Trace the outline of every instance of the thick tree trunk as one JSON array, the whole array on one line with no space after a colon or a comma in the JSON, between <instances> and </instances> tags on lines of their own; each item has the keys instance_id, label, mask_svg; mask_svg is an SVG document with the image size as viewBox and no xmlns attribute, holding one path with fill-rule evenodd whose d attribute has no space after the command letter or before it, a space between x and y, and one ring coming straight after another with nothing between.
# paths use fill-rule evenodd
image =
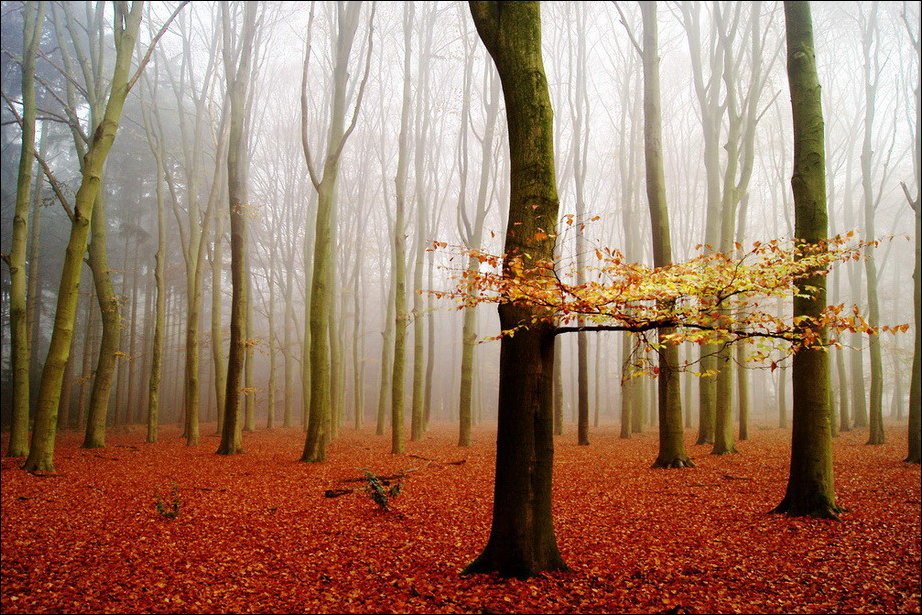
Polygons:
<instances>
[{"instance_id":1,"label":"thick tree trunk","mask_svg":"<svg viewBox=\"0 0 922 615\"><path fill-rule=\"evenodd\" d=\"M787 68L792 102L794 145L794 168L791 182L795 201L795 237L808 243L815 243L827 239L827 217L824 162L824 129L809 2L788 2L784 3L787 40ZM805 348L795 354L793 367L794 411L790 472L786 495L773 512L796 516L835 518L840 510L835 503L828 379L828 355L825 348ZM819 317L826 305L826 281L823 275L814 275L799 282L794 301L794 319L803 316L814 318ZM819 344L826 344L826 331L821 330ZM816 288L812 293L807 290L807 285Z\"/></svg>"},{"instance_id":2,"label":"thick tree trunk","mask_svg":"<svg viewBox=\"0 0 922 615\"><path fill-rule=\"evenodd\" d=\"M496 473L491 534L484 551L465 569L465 573L496 572L505 576L529 577L545 571L566 569L555 539L551 506L553 454L552 417L552 384L554 353L554 330L551 324L539 323L501 340L500 361ZM558 208L553 149L553 115L541 53L540 8L538 2L470 2L475 25L500 74L507 116L511 167L511 186L504 266L504 275L513 275L512 259L522 259L526 270L539 262L553 262L554 240L538 229L556 229ZM500 304L500 327L505 330L547 315L528 305Z\"/></svg>"}]
</instances>

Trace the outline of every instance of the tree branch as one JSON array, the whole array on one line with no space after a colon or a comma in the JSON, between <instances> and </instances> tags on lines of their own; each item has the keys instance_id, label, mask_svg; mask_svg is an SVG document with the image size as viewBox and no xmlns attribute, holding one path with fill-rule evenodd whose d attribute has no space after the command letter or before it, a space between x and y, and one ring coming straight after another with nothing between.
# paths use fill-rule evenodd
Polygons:
<instances>
[{"instance_id":1,"label":"tree branch","mask_svg":"<svg viewBox=\"0 0 922 615\"><path fill-rule=\"evenodd\" d=\"M182 0L154 37L151 42L135 73L127 83L127 90L130 91L137 81L150 60L158 42L168 29L172 22L184 7L188 4L190 0Z\"/></svg>"}]
</instances>

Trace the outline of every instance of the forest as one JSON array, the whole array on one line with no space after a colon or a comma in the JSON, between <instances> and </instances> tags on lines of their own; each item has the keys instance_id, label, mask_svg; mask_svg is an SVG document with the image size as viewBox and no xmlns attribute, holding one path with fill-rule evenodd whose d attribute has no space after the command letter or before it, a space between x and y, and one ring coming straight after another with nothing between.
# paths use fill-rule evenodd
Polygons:
<instances>
[{"instance_id":1,"label":"forest","mask_svg":"<svg viewBox=\"0 0 922 615\"><path fill-rule=\"evenodd\" d=\"M922 418L920 348L920 3L904 1L375 2L3 0L0 105L0 513L0 610L5 613L393 612L918 613L922 610Z\"/></svg>"}]
</instances>

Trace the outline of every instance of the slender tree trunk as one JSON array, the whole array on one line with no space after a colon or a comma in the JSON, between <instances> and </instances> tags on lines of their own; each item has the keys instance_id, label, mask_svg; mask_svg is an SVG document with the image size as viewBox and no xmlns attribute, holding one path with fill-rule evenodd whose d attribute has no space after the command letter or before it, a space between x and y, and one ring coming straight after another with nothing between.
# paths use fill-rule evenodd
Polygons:
<instances>
[{"instance_id":1,"label":"slender tree trunk","mask_svg":"<svg viewBox=\"0 0 922 615\"><path fill-rule=\"evenodd\" d=\"M54 472L53 458L58 408L64 369L69 358L79 293L78 286L95 203L99 194L105 161L114 140L125 99L128 93L131 62L144 3L137 1L132 4L128 14L124 5L116 9L124 24L116 34L116 57L109 97L103 118L95 132L84 161L81 183L74 200L74 216L63 265L51 342L43 370L29 455L24 466L27 471Z\"/></svg>"},{"instance_id":2,"label":"slender tree trunk","mask_svg":"<svg viewBox=\"0 0 922 615\"><path fill-rule=\"evenodd\" d=\"M92 241L89 247L89 262L92 273L101 314L102 336L91 397L83 448L100 448L105 446L106 424L110 396L120 351L121 325L122 320L118 296L113 289L107 252L107 228L104 193L100 186L92 224Z\"/></svg>"},{"instance_id":3,"label":"slender tree trunk","mask_svg":"<svg viewBox=\"0 0 922 615\"><path fill-rule=\"evenodd\" d=\"M22 84L23 111L21 143L12 238L10 253L6 259L10 274L10 325L11 333L12 407L11 434L6 456L23 457L29 453L30 377L29 370L31 358L27 311L27 282L26 259L27 238L29 233L30 195L34 162L36 103L34 83L35 71L35 57L40 43L44 11L44 2L25 2L24 6Z\"/></svg>"},{"instance_id":4,"label":"slender tree trunk","mask_svg":"<svg viewBox=\"0 0 922 615\"><path fill-rule=\"evenodd\" d=\"M232 297L229 350L222 437L217 453L227 455L243 453L240 399L245 354L248 305L248 278L246 268L248 198L246 180L247 152L244 126L248 112L246 90L249 81L253 57L253 43L256 27L257 5L245 2L243 12L243 25L237 45L231 43L230 7L222 4L222 13L226 78L227 82L227 103L230 107L227 166L228 195L231 242L231 265ZM234 57L239 55L239 61L235 66Z\"/></svg>"},{"instance_id":5,"label":"slender tree trunk","mask_svg":"<svg viewBox=\"0 0 922 615\"><path fill-rule=\"evenodd\" d=\"M211 320L210 318L212 344L211 345L217 415L217 429L220 434L223 428L227 372L227 365L224 352L222 319L223 305L222 280L223 274L223 260L224 216L216 209L215 214L215 239L211 254Z\"/></svg>"},{"instance_id":6,"label":"slender tree trunk","mask_svg":"<svg viewBox=\"0 0 922 615\"><path fill-rule=\"evenodd\" d=\"M872 46L876 48L878 36L877 17L878 4L875 2L871 4L871 13L865 28L863 28L865 113L863 142L861 156L861 179L863 196L864 228L867 240L876 240L875 217L876 204L873 193L872 180L872 145L877 89L879 74L872 76L872 59L870 55ZM883 444L885 440L882 409L883 387L883 373L880 340L879 335L869 335L870 377L869 413L870 431L867 445ZM880 315L878 292L878 275L873 246L865 250L864 260L867 288L868 312L868 324L872 327L879 327Z\"/></svg>"},{"instance_id":7,"label":"slender tree trunk","mask_svg":"<svg viewBox=\"0 0 922 615\"><path fill-rule=\"evenodd\" d=\"M394 345L395 309L395 276L391 276L387 284L388 289L386 295L386 308L384 320L384 330L382 334L382 341L380 367L381 368L376 419L376 435L384 435L387 419L387 403L391 393L391 382ZM382 276L382 285L385 283Z\"/></svg>"},{"instance_id":8,"label":"slender tree trunk","mask_svg":"<svg viewBox=\"0 0 922 615\"><path fill-rule=\"evenodd\" d=\"M44 173L35 173L31 199L32 214L29 223L30 236L28 250L28 282L26 300L27 328L29 332L30 366L29 370L30 386L30 400L37 397L41 366L39 349L40 345L42 313L41 270L39 265L41 248L41 229L43 200L42 196ZM43 159L47 159L47 137L49 132L48 123L46 123L39 139L39 156Z\"/></svg>"},{"instance_id":9,"label":"slender tree trunk","mask_svg":"<svg viewBox=\"0 0 922 615\"><path fill-rule=\"evenodd\" d=\"M654 267L666 267L672 263L671 238L665 179L663 156L656 2L645 1L640 3L643 24L644 126L646 184L651 223ZM658 377L659 454L652 467L657 468L673 468L690 467L694 465L685 451L679 373L678 346L668 341L668 336L674 333L673 328L658 330L658 338L663 348L658 351Z\"/></svg>"},{"instance_id":10,"label":"slender tree trunk","mask_svg":"<svg viewBox=\"0 0 922 615\"><path fill-rule=\"evenodd\" d=\"M97 311L92 306L94 299L92 290L88 290L86 294L86 300L84 312L84 321L86 325L83 342L82 363L76 422L75 429L83 429L92 375L93 350L96 346L96 317Z\"/></svg>"},{"instance_id":11,"label":"slender tree trunk","mask_svg":"<svg viewBox=\"0 0 922 615\"><path fill-rule=\"evenodd\" d=\"M406 221L406 190L408 163L409 119L411 99L410 94L410 80L411 36L415 11L413 3L406 3L404 15L404 83L400 130L398 146L398 160L395 187L396 202L394 244L395 312L395 338L391 387L392 427L391 450L392 454L402 454L404 450L404 376L405 364L406 328L408 319L406 295L406 241L404 236Z\"/></svg>"}]
</instances>

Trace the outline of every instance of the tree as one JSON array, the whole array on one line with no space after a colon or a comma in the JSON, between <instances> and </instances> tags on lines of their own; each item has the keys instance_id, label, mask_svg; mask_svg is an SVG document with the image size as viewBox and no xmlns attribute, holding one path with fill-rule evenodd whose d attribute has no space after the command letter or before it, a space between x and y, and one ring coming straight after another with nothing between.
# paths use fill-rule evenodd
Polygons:
<instances>
[{"instance_id":1,"label":"tree","mask_svg":"<svg viewBox=\"0 0 922 615\"><path fill-rule=\"evenodd\" d=\"M922 352L922 259L920 229L922 222L922 210L920 210L920 186L922 186L922 153L920 133L922 110L920 103L920 85L917 79L914 94L915 111L912 149L915 190L917 195L913 198L907 185L901 182L901 186L908 203L914 212L915 226L915 262L913 276L914 331L915 341L914 345L909 399L908 444L907 463L919 464L922 459L922 372L922 364L920 364L920 352ZM918 80L918 61L920 49L920 39L918 29L914 33L905 14L906 6L904 3L903 21L915 53L916 63L916 76Z\"/></svg>"},{"instance_id":2,"label":"tree","mask_svg":"<svg viewBox=\"0 0 922 615\"><path fill-rule=\"evenodd\" d=\"M867 237L872 240L875 236L875 211L879 198L875 200L872 185L872 143L878 85L881 73L879 53L880 37L878 22L878 2L872 2L869 15L865 16L863 10L861 14L861 37L864 54L864 83L865 103L864 130L860 162L863 201L864 229ZM883 444L885 436L883 428L882 406L883 388L883 370L879 337L872 336L869 341L871 376L869 407L870 430L868 444ZM879 319L878 272L873 251L869 247L864 260L866 279L869 322L872 326L877 326Z\"/></svg>"},{"instance_id":3,"label":"tree","mask_svg":"<svg viewBox=\"0 0 922 615\"><path fill-rule=\"evenodd\" d=\"M795 216L795 236L806 243L817 243L826 239L827 229L823 118L809 2L785 1L784 6L787 41L787 69L792 105L794 144L794 164L791 182L794 196ZM831 417L829 386L828 353L821 348L806 348L795 354L793 362L793 426L790 471L786 493L782 501L772 512L790 515L836 518L841 509L836 506L832 460ZM818 317L826 306L826 280L818 273L799 282L794 299L794 317ZM826 331L820 330L820 339L826 341Z\"/></svg>"},{"instance_id":4,"label":"tree","mask_svg":"<svg viewBox=\"0 0 922 615\"><path fill-rule=\"evenodd\" d=\"M159 427L160 392L162 377L164 323L166 291L164 273L166 254L166 228L164 216L164 178L165 172L163 134L156 110L152 113L147 106L142 106L142 118L145 132L155 164L156 173L155 186L155 195L157 211L157 248L154 271L156 299L150 371L148 385L147 443L158 442ZM158 80L156 71L153 83L146 76L141 86L147 86L148 100L156 100Z\"/></svg>"},{"instance_id":5,"label":"tree","mask_svg":"<svg viewBox=\"0 0 922 615\"><path fill-rule=\"evenodd\" d=\"M470 119L470 97L463 97L461 115L462 129L459 136L459 162L460 188L458 194L458 222L459 232L465 245L472 249L478 248L483 240L484 226L489 209L488 195L494 138L498 116L500 87L494 71L486 61L484 67L484 78L488 86L489 96L485 98L485 125L481 142L481 161L476 206L472 220L467 210L466 197L468 165L468 123ZM471 443L472 409L472 398L475 363L475 350L477 338L476 326L477 318L476 308L468 307L463 311L461 364L459 402L459 446L468 447ZM465 62L463 77L466 91L470 91L473 54L467 43L467 32L465 28L464 35ZM467 265L468 271L475 272L479 266L479 260L469 256Z\"/></svg>"},{"instance_id":6,"label":"tree","mask_svg":"<svg viewBox=\"0 0 922 615\"><path fill-rule=\"evenodd\" d=\"M132 57L137 38L144 2L137 1L130 4L116 3L113 30L116 53L113 75L104 114L91 139L84 161L81 183L74 200L72 224L58 292L53 331L48 354L43 368L30 451L23 469L34 472L54 472L53 458L58 408L65 368L69 358L79 296L78 285L95 204L99 193L104 164L116 135L125 99L140 75L157 41L171 21L187 2L182 2L151 42L151 46L134 75L130 73Z\"/></svg>"},{"instance_id":7,"label":"tree","mask_svg":"<svg viewBox=\"0 0 922 615\"><path fill-rule=\"evenodd\" d=\"M656 2L642 1L640 5L643 23L643 45L642 52L644 79L644 129L647 194L651 218L654 264L657 268L672 264L672 252L662 147L662 120L660 106L660 90ZM659 454L653 465L660 468L689 467L694 465L685 451L680 388L678 345L665 343L674 332L673 328L658 329L659 340L662 347L658 352L658 369Z\"/></svg>"},{"instance_id":8,"label":"tree","mask_svg":"<svg viewBox=\"0 0 922 615\"><path fill-rule=\"evenodd\" d=\"M30 192L34 162L36 111L35 80L35 58L38 50L43 28L44 2L25 2L23 8L22 106L22 130L11 253L4 257L10 271L10 327L11 331L12 395L13 406L10 441L6 455L13 457L22 457L28 455L30 392L30 350L26 295L26 247L29 225ZM36 276L38 272L30 271L31 276Z\"/></svg>"},{"instance_id":9,"label":"tree","mask_svg":"<svg viewBox=\"0 0 922 615\"><path fill-rule=\"evenodd\" d=\"M308 132L308 70L311 46L308 40L303 67L301 90L301 113L302 147L309 175L318 197L308 318L305 323L305 340L309 339L309 359L302 362L310 381L309 395L301 402L309 405L308 431L301 460L308 462L324 462L331 433L332 399L339 392L333 390L339 365L331 365L331 338L335 337L331 319L335 284L333 272L334 261L336 184L338 179L341 154L356 124L369 72L375 6L370 13L364 73L360 83L350 123L346 125L349 59L355 38L361 7L359 2L339 2L336 6L338 24L334 48L333 87L330 105L330 121L321 176L314 167ZM308 29L313 23L313 3Z\"/></svg>"},{"instance_id":10,"label":"tree","mask_svg":"<svg viewBox=\"0 0 922 615\"><path fill-rule=\"evenodd\" d=\"M243 452L242 443L240 401L244 357L249 340L245 339L247 306L248 300L246 259L248 203L246 173L246 136L244 131L248 109L247 87L249 83L253 57L253 43L257 27L257 5L247 2L243 8L243 22L239 38L234 40L230 14L231 8L226 3L221 5L224 46L224 64L229 110L229 125L227 163L228 197L231 241L231 263L232 297L229 350L224 412L221 440L217 454L228 455Z\"/></svg>"},{"instance_id":11,"label":"tree","mask_svg":"<svg viewBox=\"0 0 922 615\"><path fill-rule=\"evenodd\" d=\"M404 373L406 358L406 329L408 317L406 295L406 190L408 167L409 120L411 99L410 92L410 65L412 38L412 27L415 11L413 3L406 3L404 9L404 77L398 152L397 172L395 179L395 222L393 240L394 311L395 327L393 362L391 381L391 454L402 454L404 450L404 437L403 430L405 397L404 393L405 383Z\"/></svg>"},{"instance_id":12,"label":"tree","mask_svg":"<svg viewBox=\"0 0 922 615\"><path fill-rule=\"evenodd\" d=\"M496 470L491 534L483 552L465 568L465 574L496 571L505 576L530 577L545 571L567 569L556 545L551 508L551 492L553 457L552 412L552 382L554 355L554 325L544 322L501 340ZM513 262L524 257L529 262L553 259L558 203L554 164L553 115L541 52L541 23L539 2L511 3L476 1L469 3L475 26L500 75L506 109L510 154L510 200L505 246L504 274L516 278ZM540 307L506 301L498 306L501 328L512 329L543 313Z\"/></svg>"}]
</instances>

